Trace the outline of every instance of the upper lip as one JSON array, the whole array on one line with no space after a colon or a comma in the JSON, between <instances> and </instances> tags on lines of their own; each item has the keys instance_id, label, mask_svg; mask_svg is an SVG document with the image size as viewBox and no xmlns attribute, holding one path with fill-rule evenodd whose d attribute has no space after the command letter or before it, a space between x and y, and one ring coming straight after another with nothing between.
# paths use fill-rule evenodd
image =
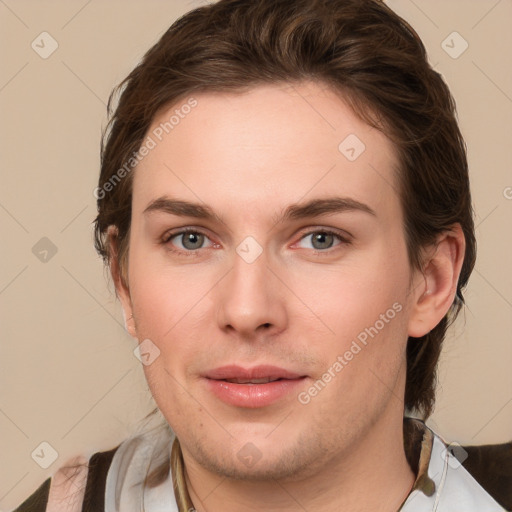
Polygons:
<instances>
[{"instance_id":1,"label":"upper lip","mask_svg":"<svg viewBox=\"0 0 512 512\"><path fill-rule=\"evenodd\" d=\"M207 372L204 377L215 380L238 379L248 380L269 378L270 380L283 379L297 379L305 376L276 366L266 365L261 365L249 368L245 368L237 365L227 365L216 368Z\"/></svg>"}]
</instances>

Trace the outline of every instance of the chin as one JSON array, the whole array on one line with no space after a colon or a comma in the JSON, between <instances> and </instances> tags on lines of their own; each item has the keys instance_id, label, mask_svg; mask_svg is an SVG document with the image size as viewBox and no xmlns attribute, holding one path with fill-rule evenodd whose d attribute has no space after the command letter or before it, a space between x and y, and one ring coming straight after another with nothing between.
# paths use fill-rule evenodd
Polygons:
<instances>
[{"instance_id":1,"label":"chin","mask_svg":"<svg viewBox=\"0 0 512 512\"><path fill-rule=\"evenodd\" d=\"M258 482L279 480L286 481L296 481L304 479L313 474L325 464L324 456L328 455L326 448L316 439L310 438L307 443L296 441L293 445L285 446L281 443L273 443L268 439L265 447L260 450L254 442L248 441L239 448L230 453L226 452L216 453L204 446L196 446L193 455L197 462L208 471L230 479ZM276 446L281 448L276 452Z\"/></svg>"}]
</instances>

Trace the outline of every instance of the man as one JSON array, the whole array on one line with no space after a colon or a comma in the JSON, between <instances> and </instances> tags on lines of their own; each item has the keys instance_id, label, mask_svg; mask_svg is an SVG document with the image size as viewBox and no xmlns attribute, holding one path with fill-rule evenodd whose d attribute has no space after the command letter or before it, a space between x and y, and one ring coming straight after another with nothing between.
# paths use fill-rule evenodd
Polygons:
<instances>
[{"instance_id":1,"label":"man","mask_svg":"<svg viewBox=\"0 0 512 512\"><path fill-rule=\"evenodd\" d=\"M76 472L64 469L38 493L44 504L67 503L68 510L114 510L281 511L496 511L504 509L465 469L438 436L410 414L426 420L434 405L435 370L446 329L463 304L462 292L475 262L475 244L466 154L448 87L427 62L424 47L412 28L378 0L222 0L189 13L174 24L121 85L122 92L105 138L97 196L96 247L110 268L130 334L138 339L146 378L164 423L158 432L132 437L113 450L76 463Z\"/></svg>"}]
</instances>

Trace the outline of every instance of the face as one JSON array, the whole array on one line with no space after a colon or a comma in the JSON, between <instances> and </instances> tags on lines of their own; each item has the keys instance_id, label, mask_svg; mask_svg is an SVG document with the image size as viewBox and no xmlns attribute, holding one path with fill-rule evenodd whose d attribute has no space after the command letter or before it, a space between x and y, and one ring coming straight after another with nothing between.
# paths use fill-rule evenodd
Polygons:
<instances>
[{"instance_id":1,"label":"face","mask_svg":"<svg viewBox=\"0 0 512 512\"><path fill-rule=\"evenodd\" d=\"M349 453L373 430L402 424L405 373L405 350L408 334L410 269L408 263L396 175L398 163L391 143L384 134L361 122L342 99L316 82L297 85L258 86L246 93L204 93L194 96L193 108L183 108L187 100L157 115L147 134L155 143L134 171L132 220L129 250L129 292L121 296L126 311L133 314L137 336L150 354L144 370L156 403L179 438L186 460L228 477L261 479L298 475ZM174 115L172 126L162 127Z\"/></svg>"}]
</instances>

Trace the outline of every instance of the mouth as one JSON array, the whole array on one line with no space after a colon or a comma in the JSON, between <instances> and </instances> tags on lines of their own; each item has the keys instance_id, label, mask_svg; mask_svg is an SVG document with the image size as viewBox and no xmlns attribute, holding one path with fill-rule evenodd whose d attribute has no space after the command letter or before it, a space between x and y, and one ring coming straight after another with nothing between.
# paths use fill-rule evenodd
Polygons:
<instances>
[{"instance_id":1,"label":"mouth","mask_svg":"<svg viewBox=\"0 0 512 512\"><path fill-rule=\"evenodd\" d=\"M209 390L215 397L232 406L253 409L267 406L285 398L303 383L307 376L274 366L262 365L251 368L246 368L236 365L230 365L214 369L204 375L205 382Z\"/></svg>"},{"instance_id":2,"label":"mouth","mask_svg":"<svg viewBox=\"0 0 512 512\"><path fill-rule=\"evenodd\" d=\"M224 381L227 382L239 384L266 384L270 382L274 382L278 380L284 380L281 378L276 378L266 377L268 378L254 379L244 379L236 378L224 379L219 379Z\"/></svg>"}]
</instances>

